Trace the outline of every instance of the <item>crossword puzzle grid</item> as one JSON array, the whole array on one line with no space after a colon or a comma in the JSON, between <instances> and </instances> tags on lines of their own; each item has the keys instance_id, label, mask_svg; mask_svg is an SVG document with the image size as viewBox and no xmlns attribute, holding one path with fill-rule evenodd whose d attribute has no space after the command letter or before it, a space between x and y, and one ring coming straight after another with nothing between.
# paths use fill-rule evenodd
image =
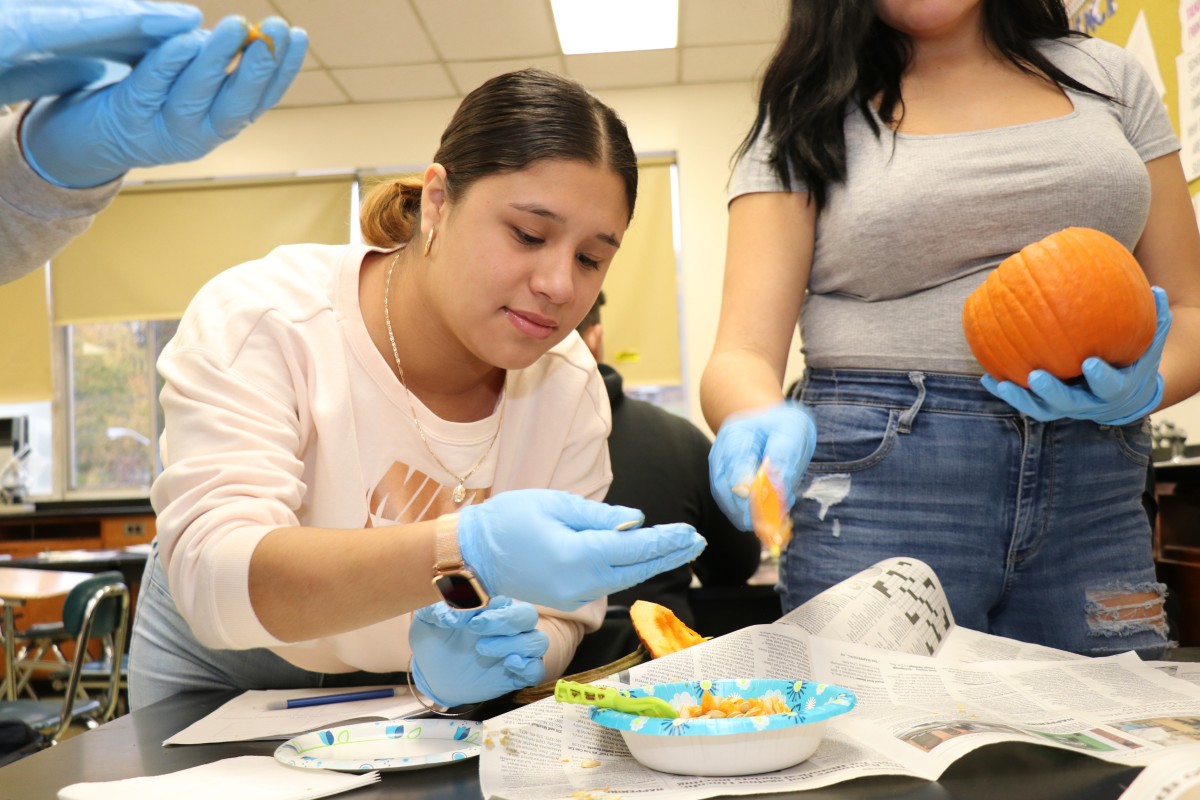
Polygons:
<instances>
[{"instance_id":1,"label":"crossword puzzle grid","mask_svg":"<svg viewBox=\"0 0 1200 800\"><path fill-rule=\"evenodd\" d=\"M871 588L899 606L913 628L915 634L921 638L928 653L933 655L951 625L946 609L931 602L937 593L936 584L928 578L921 579L909 572L904 571L899 567L912 566L909 562L898 562L897 567L886 570L873 584Z\"/></svg>"}]
</instances>

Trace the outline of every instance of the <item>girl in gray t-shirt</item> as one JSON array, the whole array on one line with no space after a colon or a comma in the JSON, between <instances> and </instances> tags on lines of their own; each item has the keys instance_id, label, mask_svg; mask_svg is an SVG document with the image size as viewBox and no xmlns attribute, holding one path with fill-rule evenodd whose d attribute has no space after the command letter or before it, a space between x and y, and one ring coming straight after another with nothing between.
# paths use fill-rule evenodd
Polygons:
<instances>
[{"instance_id":1,"label":"girl in gray t-shirt","mask_svg":"<svg viewBox=\"0 0 1200 800\"><path fill-rule=\"evenodd\" d=\"M909 556L930 562L946 588L958 625L1082 653L1161 652L1169 642L1163 586L1155 580L1148 518L1141 504L1151 447L1146 414L1200 390L1200 243L1171 124L1150 79L1132 57L1113 44L1071 33L1061 2L968 0L928 8L899 0L793 0L784 38L763 79L757 119L742 148L732 177L726 286L716 344L702 381L703 411L718 435L710 458L714 494L734 521L750 529L746 500L737 489L767 456L791 496L796 533L779 566L785 612L849 575L889 556ZM1157 292L1159 324L1155 343L1138 362L1119 371L1092 358L1078 387L1040 376L1031 391L984 376L962 333L962 303L1000 261L1030 243L1070 225L1104 230L1133 250ZM797 320L807 369L795 403L783 399L780 384Z\"/></svg>"}]
</instances>

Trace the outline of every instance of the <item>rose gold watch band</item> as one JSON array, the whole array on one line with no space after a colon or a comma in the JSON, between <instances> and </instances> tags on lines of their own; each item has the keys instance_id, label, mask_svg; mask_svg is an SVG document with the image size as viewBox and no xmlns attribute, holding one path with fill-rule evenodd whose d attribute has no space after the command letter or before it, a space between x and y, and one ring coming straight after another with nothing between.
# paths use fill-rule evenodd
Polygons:
<instances>
[{"instance_id":1,"label":"rose gold watch band","mask_svg":"<svg viewBox=\"0 0 1200 800\"><path fill-rule=\"evenodd\" d=\"M457 528L459 515L455 513L438 516L435 527L435 557L434 574L438 575L454 571L462 570L465 566L458 543Z\"/></svg>"}]
</instances>

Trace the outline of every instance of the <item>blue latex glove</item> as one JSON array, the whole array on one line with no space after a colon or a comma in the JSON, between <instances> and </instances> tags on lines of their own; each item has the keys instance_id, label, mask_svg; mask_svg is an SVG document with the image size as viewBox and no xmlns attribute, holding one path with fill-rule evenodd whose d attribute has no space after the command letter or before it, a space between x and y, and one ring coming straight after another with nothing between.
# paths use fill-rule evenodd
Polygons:
<instances>
[{"instance_id":1,"label":"blue latex glove","mask_svg":"<svg viewBox=\"0 0 1200 800\"><path fill-rule=\"evenodd\" d=\"M640 528L644 516L639 510L595 502L564 491L529 489L499 493L481 504L468 506L460 512L457 530L461 553L489 593L518 597L526 601L568 611L606 595L637 584L658 573L689 563L703 550L706 542L691 525L676 523Z\"/></svg>"},{"instance_id":2,"label":"blue latex glove","mask_svg":"<svg viewBox=\"0 0 1200 800\"><path fill-rule=\"evenodd\" d=\"M493 597L486 608L458 612L442 602L414 611L409 640L413 655L411 676L420 691L442 705L454 706L480 702L541 682L546 675L542 658L550 642L545 633L535 629L540 615L532 605L503 597Z\"/></svg>"},{"instance_id":3,"label":"blue latex glove","mask_svg":"<svg viewBox=\"0 0 1200 800\"><path fill-rule=\"evenodd\" d=\"M996 381L992 375L984 375L980 381L987 390L1027 416L1043 422L1064 418L1087 420L1107 425L1124 425L1146 416L1159 405L1163 392L1163 379L1158 371L1164 346L1173 318L1165 291L1159 287L1152 287L1156 305L1157 323L1154 337L1147 351L1133 364L1119 369L1096 357L1087 358L1081 366L1086 385L1067 385L1045 371L1035 370L1029 374L1029 391L1010 381Z\"/></svg>"},{"instance_id":4,"label":"blue latex glove","mask_svg":"<svg viewBox=\"0 0 1200 800\"><path fill-rule=\"evenodd\" d=\"M792 401L785 401L776 405L753 411L731 414L721 426L709 454L710 481L713 495L720 507L733 524L745 531L753 530L747 498L750 485L764 458L768 458L786 495L785 502L789 510L795 505L797 488L814 452L817 436L815 423L808 411L800 404Z\"/></svg>"},{"instance_id":5,"label":"blue latex glove","mask_svg":"<svg viewBox=\"0 0 1200 800\"><path fill-rule=\"evenodd\" d=\"M203 21L200 10L190 5L129 0L0 0L0 105L75 91L105 75L104 59L132 65L148 51L168 38L195 29Z\"/></svg>"},{"instance_id":6,"label":"blue latex glove","mask_svg":"<svg viewBox=\"0 0 1200 800\"><path fill-rule=\"evenodd\" d=\"M254 41L243 53L235 71L225 72L241 48L247 32L247 22L239 17L227 17L211 31L194 31L168 40L144 57L126 78L106 86L78 91L51 101L40 101L30 109L23 123L22 138L28 163L51 183L74 188L94 187L118 178L130 169L198 159L237 134L280 99L301 66L307 46L307 34L278 18L266 19L260 29L274 41L274 54L264 41Z\"/></svg>"}]
</instances>

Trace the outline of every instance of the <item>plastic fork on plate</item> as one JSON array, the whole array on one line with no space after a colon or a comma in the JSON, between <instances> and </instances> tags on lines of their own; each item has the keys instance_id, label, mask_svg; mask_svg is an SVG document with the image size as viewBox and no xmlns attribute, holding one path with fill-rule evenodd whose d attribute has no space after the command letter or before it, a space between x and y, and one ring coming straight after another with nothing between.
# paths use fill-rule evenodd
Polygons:
<instances>
[{"instance_id":1,"label":"plastic fork on plate","mask_svg":"<svg viewBox=\"0 0 1200 800\"><path fill-rule=\"evenodd\" d=\"M669 703L659 697L630 697L617 689L563 680L559 680L555 686L554 698L559 702L596 706L641 716L665 718L676 718L679 714Z\"/></svg>"}]
</instances>

